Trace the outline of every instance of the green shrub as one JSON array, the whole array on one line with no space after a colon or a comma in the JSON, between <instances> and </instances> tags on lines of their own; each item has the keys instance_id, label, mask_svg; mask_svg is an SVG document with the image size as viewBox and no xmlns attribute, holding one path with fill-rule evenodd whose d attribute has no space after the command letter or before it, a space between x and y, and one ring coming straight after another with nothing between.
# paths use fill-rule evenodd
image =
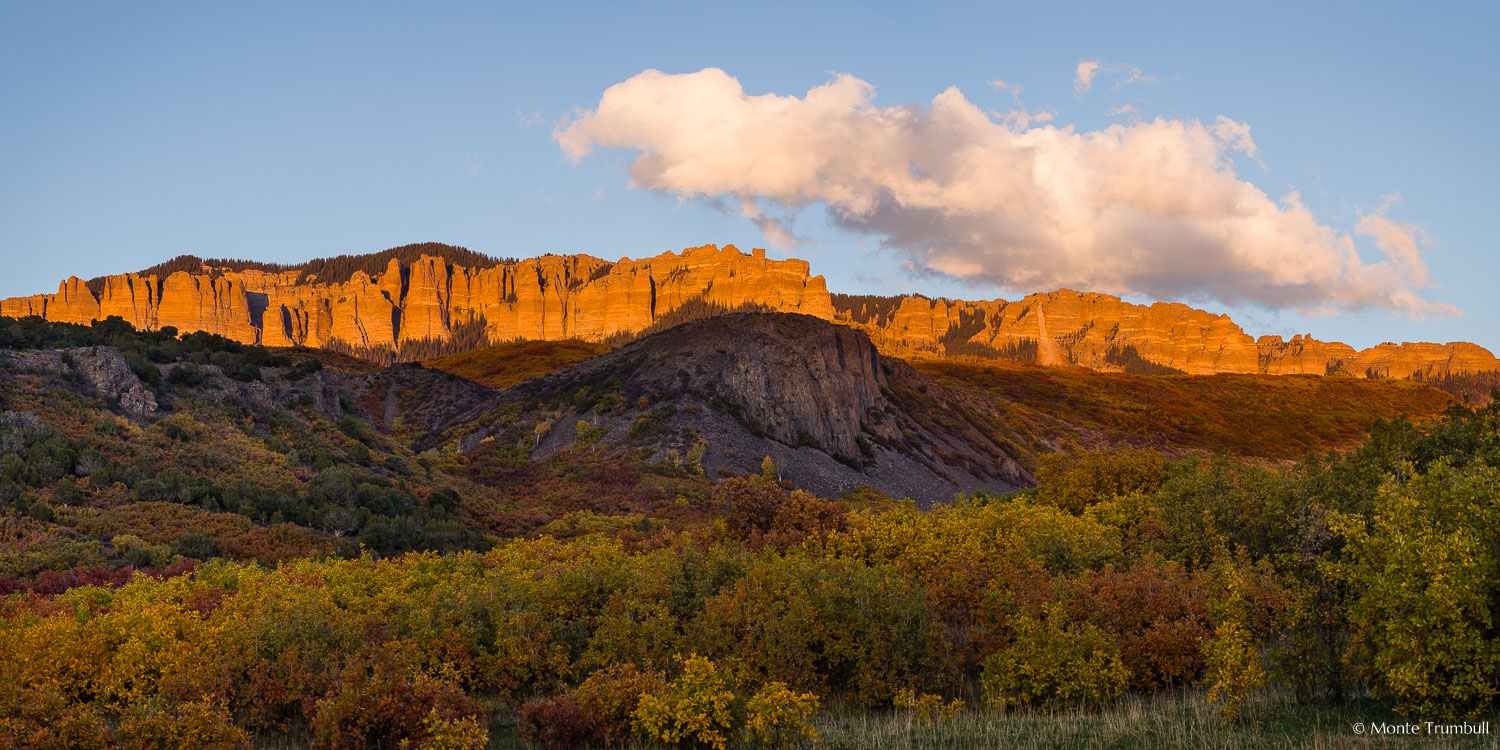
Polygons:
<instances>
[{"instance_id":1,"label":"green shrub","mask_svg":"<svg viewBox=\"0 0 1500 750\"><path fill-rule=\"evenodd\" d=\"M167 382L173 385L194 386L202 383L205 377L200 368L190 363L180 363L171 367L168 373Z\"/></svg>"},{"instance_id":2,"label":"green shrub","mask_svg":"<svg viewBox=\"0 0 1500 750\"><path fill-rule=\"evenodd\" d=\"M1407 484L1388 483L1379 490L1372 519L1343 518L1340 523L1349 534L1353 563L1351 573L1359 594L1349 613L1359 646L1378 691L1395 699L1399 712L1423 716L1477 715L1493 702L1500 688L1500 610L1500 473L1486 465L1455 469L1440 461Z\"/></svg>"}]
</instances>

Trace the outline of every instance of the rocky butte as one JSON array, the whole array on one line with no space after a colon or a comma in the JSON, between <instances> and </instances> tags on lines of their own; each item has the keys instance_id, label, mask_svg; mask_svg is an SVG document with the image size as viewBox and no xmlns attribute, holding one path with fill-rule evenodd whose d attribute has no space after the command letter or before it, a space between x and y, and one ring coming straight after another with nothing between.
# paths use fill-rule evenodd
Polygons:
<instances>
[{"instance_id":1,"label":"rocky butte","mask_svg":"<svg viewBox=\"0 0 1500 750\"><path fill-rule=\"evenodd\" d=\"M57 293L0 300L0 316L40 315L52 321L85 323L115 314L141 328L213 332L248 344L395 348L408 341L449 340L459 327L481 325L491 341L578 339L599 341L642 331L686 308L729 310L739 308L801 313L862 327L885 352L908 356L1018 356L1046 364L1071 364L1098 370L1121 370L1138 361L1190 374L1241 373L1417 377L1500 370L1500 363L1489 351L1470 343L1389 343L1361 351L1341 343L1317 341L1308 336L1253 338L1227 317L1175 303L1135 305L1110 295L1060 290L1009 301L960 301L919 297L850 297L829 294L822 276L812 276L806 260L768 260L764 251L707 245L645 259L610 262L588 255L550 256L467 267L433 253L406 263L393 259L377 274L355 271L347 280L323 281L300 270L237 270L207 267L165 275L122 274L88 283L74 276L60 283Z\"/></svg>"}]
</instances>

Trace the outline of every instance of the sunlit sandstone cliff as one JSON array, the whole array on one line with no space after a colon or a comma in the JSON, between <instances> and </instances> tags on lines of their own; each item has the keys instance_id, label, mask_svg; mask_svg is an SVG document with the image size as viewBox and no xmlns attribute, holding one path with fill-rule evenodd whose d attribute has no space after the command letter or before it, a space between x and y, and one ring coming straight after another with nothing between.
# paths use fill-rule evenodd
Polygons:
<instances>
[{"instance_id":1,"label":"sunlit sandstone cliff","mask_svg":"<svg viewBox=\"0 0 1500 750\"><path fill-rule=\"evenodd\" d=\"M1398 378L1500 369L1500 363L1488 350L1467 342L1386 344L1360 351L1342 343L1318 341L1300 334L1288 341L1279 336L1250 337L1226 315L1216 315L1178 303L1132 304L1110 295L1062 290L1025 297L1018 301L969 302L912 297L838 311L837 317L870 330L877 344L888 350L942 354L957 340L998 350L1034 341L1037 361L1043 364L1074 364L1098 370L1120 370L1109 354L1131 347L1141 358L1191 374L1234 373L1375 375Z\"/></svg>"},{"instance_id":2,"label":"sunlit sandstone cliff","mask_svg":"<svg viewBox=\"0 0 1500 750\"><path fill-rule=\"evenodd\" d=\"M140 328L175 327L181 331L203 330L252 344L323 346L336 341L362 347L391 347L408 340L447 339L457 325L482 320L492 340L577 338L597 340L642 330L692 300L730 308L753 303L780 312L800 312L831 320L833 313L823 277L810 275L806 260L769 260L762 249L745 255L732 246L721 249L711 245L641 260L625 259L613 264L590 256L548 256L476 269L450 264L441 258L426 256L404 267L394 259L376 278L358 271L346 282L326 285L315 278L299 280L300 272L227 271L177 272L162 279L131 274L108 277L97 297L76 277L62 282L56 294L0 300L0 314L11 316L40 315L55 321L83 323L117 314Z\"/></svg>"},{"instance_id":3,"label":"sunlit sandstone cliff","mask_svg":"<svg viewBox=\"0 0 1500 750\"><path fill-rule=\"evenodd\" d=\"M1249 336L1229 318L1178 304L1134 305L1109 295L1059 290L1011 302L930 300L922 297L884 298L836 309L822 276L811 276L806 260L768 260L760 249L749 253L710 245L646 259L611 262L584 255L542 257L472 269L427 254L407 265L393 260L376 276L356 271L346 282L326 283L297 271L213 270L156 277L133 274L106 277L96 294L78 277L62 281L56 294L0 300L0 315L40 315L55 321L83 323L116 314L140 328L209 331L251 344L324 346L339 342L358 347L395 347L412 340L447 340L458 326L481 321L491 340L579 338L596 341L644 330L688 303L699 302L730 308L749 305L843 321L863 327L884 350L898 355L948 354L960 343L963 353L981 354L1030 345L1041 364L1074 364L1100 370L1118 369L1126 346L1144 360L1188 373L1346 374L1403 377L1500 370L1500 360L1475 344L1385 344L1363 351L1306 337Z\"/></svg>"}]
</instances>

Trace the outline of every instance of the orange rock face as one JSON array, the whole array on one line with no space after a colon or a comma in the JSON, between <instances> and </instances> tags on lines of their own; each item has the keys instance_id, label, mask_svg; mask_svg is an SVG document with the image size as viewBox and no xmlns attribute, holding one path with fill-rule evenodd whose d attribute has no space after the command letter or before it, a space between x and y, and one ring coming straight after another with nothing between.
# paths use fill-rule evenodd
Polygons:
<instances>
[{"instance_id":1,"label":"orange rock face","mask_svg":"<svg viewBox=\"0 0 1500 750\"><path fill-rule=\"evenodd\" d=\"M1500 369L1500 362L1489 351L1470 343L1381 345L1361 352L1338 342L1322 342L1300 335L1287 342L1276 336L1250 337L1226 315L1216 315L1178 303L1132 304L1110 295L1061 290L1026 297L1018 301L967 302L909 297L901 299L887 319L862 320L840 312L839 319L862 324L882 349L898 352L943 354L956 341L1000 350L1034 341L1039 364L1073 364L1097 370L1119 370L1127 346L1145 360L1189 373L1338 374L1403 378Z\"/></svg>"},{"instance_id":2,"label":"orange rock face","mask_svg":"<svg viewBox=\"0 0 1500 750\"><path fill-rule=\"evenodd\" d=\"M1059 290L1020 299L972 302L908 297L894 301L885 315L864 320L837 314L823 277L811 275L806 260L768 260L763 252L708 245L638 260L609 261L585 255L539 257L482 268L468 268L428 255L405 267L394 259L374 278L359 272L340 284L301 278L301 272L229 271L205 268L199 273L174 273L164 279L134 274L106 277L97 295L74 276L61 283L57 293L0 300L0 315L82 323L115 314L141 328L213 332L248 344L322 346L338 342L359 347L394 348L405 342L448 339L464 327L481 323L492 341L578 339L594 341L642 331L689 304L731 309L748 305L858 323L884 351L899 354L945 353L956 343L979 353L1034 343L1039 363L1077 365L1099 370L1119 370L1126 346L1142 359L1189 373L1345 374L1357 377L1403 377L1500 369L1500 360L1474 344L1385 344L1363 351L1302 336L1252 338L1229 318L1178 304L1134 305L1109 295Z\"/></svg>"},{"instance_id":3,"label":"orange rock face","mask_svg":"<svg viewBox=\"0 0 1500 750\"><path fill-rule=\"evenodd\" d=\"M578 338L595 341L645 329L683 305L698 302L731 308L754 303L781 312L801 312L832 320L833 310L823 277L810 277L807 261L769 261L761 249L745 255L731 245L721 249L711 245L637 261L626 259L614 264L588 256L546 256L474 270L428 255L405 267L394 259L376 279L357 271L348 281L334 284L299 279L299 272L225 271L205 268L202 273L176 272L164 279L130 274L106 278L97 297L79 278L68 278L55 294L0 300L0 314L15 317L38 315L57 321L83 323L116 314L143 330L172 326L183 332L204 330L250 344L320 346L338 342L363 347L394 347L405 341L447 340L458 326L482 322L492 340Z\"/></svg>"}]
</instances>

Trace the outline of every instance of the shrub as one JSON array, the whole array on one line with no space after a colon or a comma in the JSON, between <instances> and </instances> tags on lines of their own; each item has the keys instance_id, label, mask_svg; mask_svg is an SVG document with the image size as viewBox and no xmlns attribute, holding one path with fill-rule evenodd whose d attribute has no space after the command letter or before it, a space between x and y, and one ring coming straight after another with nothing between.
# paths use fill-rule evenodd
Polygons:
<instances>
[{"instance_id":1,"label":"shrub","mask_svg":"<svg viewBox=\"0 0 1500 750\"><path fill-rule=\"evenodd\" d=\"M735 699L729 679L712 660L693 654L684 661L682 673L661 692L642 697L635 713L635 727L650 740L680 747L727 750L735 729L732 705Z\"/></svg>"},{"instance_id":2,"label":"shrub","mask_svg":"<svg viewBox=\"0 0 1500 750\"><path fill-rule=\"evenodd\" d=\"M666 684L665 675L655 671L643 671L631 663L626 662L609 666L590 675L575 691L577 701L603 719L607 742L624 742L631 734L634 715L643 696L662 692Z\"/></svg>"},{"instance_id":3,"label":"shrub","mask_svg":"<svg viewBox=\"0 0 1500 750\"><path fill-rule=\"evenodd\" d=\"M173 366L168 373L167 382L173 385L194 386L202 383L205 377L200 368L190 363L181 363Z\"/></svg>"},{"instance_id":4,"label":"shrub","mask_svg":"<svg viewBox=\"0 0 1500 750\"><path fill-rule=\"evenodd\" d=\"M606 742L609 737L605 720L598 714L583 705L572 695L564 695L551 700L527 702L523 707L520 718L519 735L528 743L542 750L574 750Z\"/></svg>"},{"instance_id":5,"label":"shrub","mask_svg":"<svg viewBox=\"0 0 1500 750\"><path fill-rule=\"evenodd\" d=\"M1240 621L1230 619L1219 623L1208 647L1208 670L1212 681L1207 698L1224 722L1234 723L1242 716L1244 705L1249 696L1265 685L1266 674L1259 664L1257 651L1248 631Z\"/></svg>"},{"instance_id":6,"label":"shrub","mask_svg":"<svg viewBox=\"0 0 1500 750\"><path fill-rule=\"evenodd\" d=\"M746 743L755 748L783 748L792 746L808 740L817 740L818 734L810 721L820 705L815 694L792 692L784 683L773 682L765 685L750 698L746 706L745 733Z\"/></svg>"},{"instance_id":7,"label":"shrub","mask_svg":"<svg viewBox=\"0 0 1500 750\"><path fill-rule=\"evenodd\" d=\"M401 644L374 644L345 668L333 693L318 701L313 722L313 748L332 750L357 750L390 747L389 743L407 740L417 743L426 742L434 720L460 720L480 715L478 704L461 691L450 676L427 674L416 670Z\"/></svg>"},{"instance_id":8,"label":"shrub","mask_svg":"<svg viewBox=\"0 0 1500 750\"><path fill-rule=\"evenodd\" d=\"M248 735L241 729L235 726L227 709L202 702L175 703L168 707L132 706L122 713L116 747L128 750L154 750L167 747L190 748L205 750L246 750L250 747Z\"/></svg>"},{"instance_id":9,"label":"shrub","mask_svg":"<svg viewBox=\"0 0 1500 750\"><path fill-rule=\"evenodd\" d=\"M920 677L938 682L949 676L941 670L941 642L927 607L927 589L889 565L870 565L858 560L797 553L783 557L767 555L705 602L701 617L703 646L710 654L733 657L744 675L757 681L782 681L800 690L846 693L850 699L868 707L888 703L897 691Z\"/></svg>"},{"instance_id":10,"label":"shrub","mask_svg":"<svg viewBox=\"0 0 1500 750\"><path fill-rule=\"evenodd\" d=\"M489 745L489 734L478 716L445 718L434 708L422 722L428 736L414 745L404 742L402 746L403 750L452 750L483 750Z\"/></svg>"},{"instance_id":11,"label":"shrub","mask_svg":"<svg viewBox=\"0 0 1500 750\"><path fill-rule=\"evenodd\" d=\"M179 539L174 548L174 553L181 556L201 560L206 560L223 555L222 551L218 545L212 538L200 531L195 530L188 533Z\"/></svg>"},{"instance_id":12,"label":"shrub","mask_svg":"<svg viewBox=\"0 0 1500 750\"><path fill-rule=\"evenodd\" d=\"M909 720L916 725L923 726L935 724L939 720L951 720L966 707L965 701L958 699L945 702L940 694L918 693L910 689L901 690L895 697L893 703L896 708L908 710L911 715Z\"/></svg>"},{"instance_id":13,"label":"shrub","mask_svg":"<svg viewBox=\"0 0 1500 750\"><path fill-rule=\"evenodd\" d=\"M575 444L580 448L586 448L593 445L603 438L607 431L607 428L601 425L594 425L585 420L580 420L576 426L576 437Z\"/></svg>"},{"instance_id":14,"label":"shrub","mask_svg":"<svg viewBox=\"0 0 1500 750\"><path fill-rule=\"evenodd\" d=\"M1131 674L1133 689L1147 692L1188 686L1200 677L1204 668L1203 647L1213 636L1207 617L1207 606L1203 590L1182 566L1149 556L1123 571L1108 569L1092 577L1078 605L1083 611L1078 613L1118 641L1122 661Z\"/></svg>"},{"instance_id":15,"label":"shrub","mask_svg":"<svg viewBox=\"0 0 1500 750\"><path fill-rule=\"evenodd\" d=\"M657 433L664 427L666 422L676 412L676 407L671 404L666 404L639 416L629 431L629 437L638 438L648 437Z\"/></svg>"},{"instance_id":16,"label":"shrub","mask_svg":"<svg viewBox=\"0 0 1500 750\"><path fill-rule=\"evenodd\" d=\"M1059 610L1053 608L1042 622L1025 615L1017 619L1014 643L987 659L982 674L982 683L989 703L994 706L1035 705L1049 710L1103 701L1120 695L1129 679L1129 673L1123 664L1114 643L1093 625L1086 623L1065 623Z\"/></svg>"},{"instance_id":17,"label":"shrub","mask_svg":"<svg viewBox=\"0 0 1500 750\"><path fill-rule=\"evenodd\" d=\"M1038 458L1035 475L1041 487L1038 499L1078 514L1092 505L1136 492L1151 492L1161 485L1165 474L1165 464L1161 454L1150 450L1111 450L1047 454Z\"/></svg>"},{"instance_id":18,"label":"shrub","mask_svg":"<svg viewBox=\"0 0 1500 750\"><path fill-rule=\"evenodd\" d=\"M1500 470L1478 465L1457 469L1440 462L1405 485L1389 483L1380 488L1371 520L1346 518L1340 521L1350 536L1354 582L1359 593L1349 616L1377 690L1394 698L1399 712L1420 715L1476 715L1493 702L1500 687L1500 649L1495 617L1500 616L1500 505L1496 501Z\"/></svg>"}]
</instances>

